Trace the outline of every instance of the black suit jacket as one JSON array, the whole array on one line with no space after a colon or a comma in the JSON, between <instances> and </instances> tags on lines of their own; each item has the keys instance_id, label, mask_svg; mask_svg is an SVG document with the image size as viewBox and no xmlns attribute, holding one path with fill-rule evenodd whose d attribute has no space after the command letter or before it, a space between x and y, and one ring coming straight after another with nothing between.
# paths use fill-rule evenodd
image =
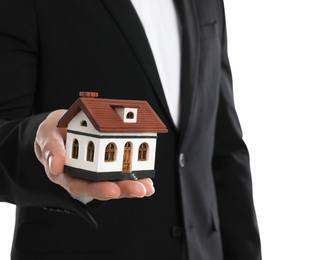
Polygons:
<instances>
[{"instance_id":1,"label":"black suit jacket","mask_svg":"<svg viewBox=\"0 0 327 260\"><path fill-rule=\"evenodd\" d=\"M171 119L151 50L141 24L129 0L0 0L0 119L0 200L17 204L17 221L12 251L12 259L181 259L181 253L184 246L190 259L260 260L260 244L252 197L251 179L247 149L242 139L242 134L233 103L232 82L227 53L224 10L222 0L176 0L182 26L182 47L181 116L180 129L176 129ZM159 136L157 148L156 176L155 181L156 193L151 198L110 201L98 208L85 207L75 200L64 190L47 179L43 168L34 155L33 144L38 126L49 112L61 108L67 108L75 101L80 90L99 92L100 97L110 98L147 100L167 126L170 133Z\"/></svg>"}]
</instances>

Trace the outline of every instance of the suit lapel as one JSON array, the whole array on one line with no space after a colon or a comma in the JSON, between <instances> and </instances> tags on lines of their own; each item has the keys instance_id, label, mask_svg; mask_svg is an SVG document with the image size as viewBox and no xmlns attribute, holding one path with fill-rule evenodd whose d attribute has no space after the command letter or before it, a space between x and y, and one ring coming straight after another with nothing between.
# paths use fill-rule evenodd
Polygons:
<instances>
[{"instance_id":1,"label":"suit lapel","mask_svg":"<svg viewBox=\"0 0 327 260\"><path fill-rule=\"evenodd\" d=\"M169 111L168 106L163 90L160 79L152 52L144 30L140 20L130 0L102 0L109 12L115 20L122 32L125 36L145 73L162 107L165 112L167 117L170 121L171 125L174 126L174 124Z\"/></svg>"},{"instance_id":2,"label":"suit lapel","mask_svg":"<svg viewBox=\"0 0 327 260\"><path fill-rule=\"evenodd\" d=\"M182 139L185 135L187 130L187 126L190 119L191 113L192 103L194 98L197 81L198 74L199 54L199 29L194 2L193 0L175 0L176 6L179 13L181 23L182 27L182 54L181 89L181 109L180 132Z\"/></svg>"},{"instance_id":3,"label":"suit lapel","mask_svg":"<svg viewBox=\"0 0 327 260\"><path fill-rule=\"evenodd\" d=\"M129 43L154 90L157 97L171 124L173 129L175 129L173 121L169 112L168 105L164 94L159 76L151 49L142 25L133 6L129 0L102 0L109 12L115 20ZM184 137L190 117L193 98L195 91L197 79L197 75L199 60L199 30L197 18L193 0L175 0L176 5L180 18L182 29L182 59L181 82L181 107L180 134Z\"/></svg>"}]
</instances>

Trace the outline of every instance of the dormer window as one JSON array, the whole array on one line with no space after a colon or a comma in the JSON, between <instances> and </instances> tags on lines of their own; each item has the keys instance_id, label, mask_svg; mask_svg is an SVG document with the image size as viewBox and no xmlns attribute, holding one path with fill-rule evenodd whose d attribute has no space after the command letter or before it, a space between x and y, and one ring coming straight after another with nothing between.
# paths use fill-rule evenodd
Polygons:
<instances>
[{"instance_id":1,"label":"dormer window","mask_svg":"<svg viewBox=\"0 0 327 260\"><path fill-rule=\"evenodd\" d=\"M81 120L81 126L86 127L87 127L87 123L84 119L82 122Z\"/></svg>"},{"instance_id":2,"label":"dormer window","mask_svg":"<svg viewBox=\"0 0 327 260\"><path fill-rule=\"evenodd\" d=\"M116 106L112 105L112 106L123 121L125 123L137 123L137 119L138 107L132 107Z\"/></svg>"}]
</instances>

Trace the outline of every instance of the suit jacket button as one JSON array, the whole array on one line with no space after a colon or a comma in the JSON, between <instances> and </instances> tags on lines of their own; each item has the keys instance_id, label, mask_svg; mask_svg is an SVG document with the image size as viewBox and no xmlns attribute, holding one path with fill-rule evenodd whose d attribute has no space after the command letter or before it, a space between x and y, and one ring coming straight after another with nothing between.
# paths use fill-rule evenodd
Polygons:
<instances>
[{"instance_id":1,"label":"suit jacket button","mask_svg":"<svg viewBox=\"0 0 327 260\"><path fill-rule=\"evenodd\" d=\"M186 162L185 156L182 152L179 157L179 163L180 167L184 168L183 167L185 166Z\"/></svg>"},{"instance_id":2,"label":"suit jacket button","mask_svg":"<svg viewBox=\"0 0 327 260\"><path fill-rule=\"evenodd\" d=\"M174 226L172 229L172 236L175 237L181 237L183 234L183 228L179 226Z\"/></svg>"}]
</instances>

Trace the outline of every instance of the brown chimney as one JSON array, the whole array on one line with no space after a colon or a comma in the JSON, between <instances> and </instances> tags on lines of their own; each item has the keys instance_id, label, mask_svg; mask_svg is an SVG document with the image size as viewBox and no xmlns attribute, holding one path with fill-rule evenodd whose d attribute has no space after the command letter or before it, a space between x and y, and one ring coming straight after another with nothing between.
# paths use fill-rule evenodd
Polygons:
<instances>
[{"instance_id":1,"label":"brown chimney","mask_svg":"<svg viewBox=\"0 0 327 260\"><path fill-rule=\"evenodd\" d=\"M98 97L98 93L96 92L79 92L79 96L81 97L94 98Z\"/></svg>"}]
</instances>

